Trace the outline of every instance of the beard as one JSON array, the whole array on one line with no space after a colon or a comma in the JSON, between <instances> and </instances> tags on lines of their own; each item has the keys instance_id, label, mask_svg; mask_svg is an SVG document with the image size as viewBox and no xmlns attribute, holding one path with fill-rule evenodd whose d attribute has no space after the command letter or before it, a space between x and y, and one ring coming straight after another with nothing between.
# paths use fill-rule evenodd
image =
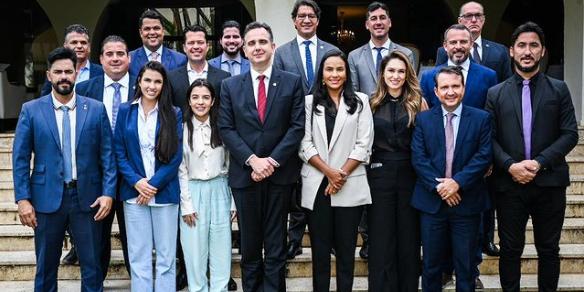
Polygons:
<instances>
[{"instance_id":1,"label":"beard","mask_svg":"<svg viewBox=\"0 0 584 292\"><path fill-rule=\"evenodd\" d=\"M53 83L52 88L58 93L62 95L68 95L73 92L74 87L74 83L71 82L67 80L62 80L56 83ZM61 84L68 84L69 86L64 88L60 87Z\"/></svg>"},{"instance_id":2,"label":"beard","mask_svg":"<svg viewBox=\"0 0 584 292\"><path fill-rule=\"evenodd\" d=\"M514 61L513 59L516 68L520 71L526 73L531 73L535 71L539 68L540 60L535 61L533 65L528 67L521 66L519 62L514 59Z\"/></svg>"},{"instance_id":3,"label":"beard","mask_svg":"<svg viewBox=\"0 0 584 292\"><path fill-rule=\"evenodd\" d=\"M459 52L453 52L449 57L450 61L451 61L456 65L460 65L466 61L469 57L469 55L465 55L465 56L459 59L455 59L455 54Z\"/></svg>"}]
</instances>

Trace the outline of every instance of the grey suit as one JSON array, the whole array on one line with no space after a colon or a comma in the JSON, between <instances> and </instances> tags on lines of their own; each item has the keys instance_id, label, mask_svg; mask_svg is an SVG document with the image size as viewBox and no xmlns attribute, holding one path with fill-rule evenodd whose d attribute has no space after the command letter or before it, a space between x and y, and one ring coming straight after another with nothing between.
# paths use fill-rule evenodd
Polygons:
<instances>
[{"instance_id":1,"label":"grey suit","mask_svg":"<svg viewBox=\"0 0 584 292\"><path fill-rule=\"evenodd\" d=\"M300 75L303 81L302 83L304 92L306 95L310 94L311 90L308 83L304 68L300 50L296 37L294 39L277 48L275 53L273 66L278 69ZM315 73L314 71L315 80L321 60L325 53L334 49L339 49L335 46L322 40L318 39L316 45L317 51ZM304 48L302 48L302 53L304 53Z\"/></svg>"},{"instance_id":2,"label":"grey suit","mask_svg":"<svg viewBox=\"0 0 584 292\"><path fill-rule=\"evenodd\" d=\"M353 86L356 91L365 93L370 97L376 87L378 75L372 55L372 52L368 41L366 44L350 52L348 59ZM417 69L417 65L414 60L414 55L411 50L392 41L390 44L389 52L399 50L408 56L413 67Z\"/></svg>"}]
</instances>

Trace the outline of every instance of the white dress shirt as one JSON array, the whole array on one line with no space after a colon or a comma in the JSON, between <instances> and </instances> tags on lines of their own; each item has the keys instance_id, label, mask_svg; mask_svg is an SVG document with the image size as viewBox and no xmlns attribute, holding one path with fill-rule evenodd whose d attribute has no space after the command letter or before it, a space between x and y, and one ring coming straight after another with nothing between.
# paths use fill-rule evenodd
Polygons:
<instances>
[{"instance_id":1,"label":"white dress shirt","mask_svg":"<svg viewBox=\"0 0 584 292\"><path fill-rule=\"evenodd\" d=\"M76 140L76 96L74 93L71 99L67 104L63 104L58 101L55 96L51 93L56 119L57 126L61 145L62 148L63 140L63 128L62 130L63 113L62 109L59 108L64 105L69 108L70 132L71 149L68 151L71 151L72 173L72 179L75 180L77 179L76 154L75 148Z\"/></svg>"},{"instance_id":2,"label":"white dress shirt","mask_svg":"<svg viewBox=\"0 0 584 292\"><path fill-rule=\"evenodd\" d=\"M317 38L316 33L314 36L309 39L305 39L298 35L297 35L296 39L298 44L299 51L302 62L302 65L304 69L305 76L307 76L306 59L305 46L306 46L303 42L308 40L311 41L309 47L314 75L315 77L316 75L316 63L317 47L316 49L317 42Z\"/></svg>"},{"instance_id":3,"label":"white dress shirt","mask_svg":"<svg viewBox=\"0 0 584 292\"><path fill-rule=\"evenodd\" d=\"M147 48L144 45L143 47L146 55L149 61L155 61L161 62L162 54L162 50L163 46L161 45L156 51L158 54L158 58L155 60L153 60L151 57L151 53L154 51L151 51Z\"/></svg>"},{"instance_id":4,"label":"white dress shirt","mask_svg":"<svg viewBox=\"0 0 584 292\"><path fill-rule=\"evenodd\" d=\"M194 81L195 80L200 78L207 79L208 69L208 64L206 61L202 72L196 72L191 66L189 62L187 62L187 72L189 81L189 85L193 83Z\"/></svg>"},{"instance_id":5,"label":"white dress shirt","mask_svg":"<svg viewBox=\"0 0 584 292\"><path fill-rule=\"evenodd\" d=\"M272 67L271 65L261 74L259 73L252 68L250 68L250 73L252 78L254 95L256 106L257 108L258 102L258 93L259 79L259 75L263 75L265 76L264 80L265 88L266 92L265 93L267 99L270 85L270 80L272 71Z\"/></svg>"},{"instance_id":6,"label":"white dress shirt","mask_svg":"<svg viewBox=\"0 0 584 292\"><path fill-rule=\"evenodd\" d=\"M388 37L388 40L380 47L384 47L383 48L381 52L382 57L384 57L388 55L389 53L389 48L391 44L391 41ZM373 61L373 63L376 67L377 66L376 62L377 58L377 52L375 44L370 40L369 45L371 49Z\"/></svg>"},{"instance_id":7,"label":"white dress shirt","mask_svg":"<svg viewBox=\"0 0 584 292\"><path fill-rule=\"evenodd\" d=\"M449 66L461 66L464 79L465 86L466 88L466 82L469 70L470 64L470 60L471 56L469 54L469 56L462 64L458 65L454 64L450 59L448 59L447 64Z\"/></svg>"},{"instance_id":8,"label":"white dress shirt","mask_svg":"<svg viewBox=\"0 0 584 292\"><path fill-rule=\"evenodd\" d=\"M452 118L453 133L454 143L454 149L456 149L456 143L457 135L459 127L462 109L462 103L453 111L454 115ZM446 129L447 118L447 114L449 113L442 105L441 107L443 115L443 120L444 126Z\"/></svg>"},{"instance_id":9,"label":"white dress shirt","mask_svg":"<svg viewBox=\"0 0 584 292\"><path fill-rule=\"evenodd\" d=\"M193 128L193 134L192 139L193 151L189 145L188 130L183 131L183 158L179 170L179 178L181 195L181 215L193 214L195 211L192 206L191 196L188 187L189 180L201 180L206 181L221 176L227 176L228 172L228 153L223 146L211 147L211 127L208 118L205 122L201 122L194 117L192 118Z\"/></svg>"},{"instance_id":10,"label":"white dress shirt","mask_svg":"<svg viewBox=\"0 0 584 292\"><path fill-rule=\"evenodd\" d=\"M112 119L113 105L113 99L115 90L112 85L115 81L121 85L120 89L121 97L121 103L127 102L128 98L128 93L130 84L129 83L129 73L126 73L126 75L117 81L112 80L107 74L104 74L104 82L103 99L103 103L106 108L106 112L111 123Z\"/></svg>"},{"instance_id":11,"label":"white dress shirt","mask_svg":"<svg viewBox=\"0 0 584 292\"><path fill-rule=\"evenodd\" d=\"M483 49L482 42L482 38L479 34L479 37L473 42L477 44L477 50L479 55L482 61L483 55ZM474 44L473 47L471 51L471 56L472 54L472 50L474 50Z\"/></svg>"}]
</instances>

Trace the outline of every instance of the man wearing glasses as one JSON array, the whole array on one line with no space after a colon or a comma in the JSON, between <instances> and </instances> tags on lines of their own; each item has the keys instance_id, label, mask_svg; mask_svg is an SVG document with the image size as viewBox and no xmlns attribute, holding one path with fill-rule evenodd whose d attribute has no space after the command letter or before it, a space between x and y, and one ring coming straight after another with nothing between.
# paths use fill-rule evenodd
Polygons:
<instances>
[{"instance_id":1,"label":"man wearing glasses","mask_svg":"<svg viewBox=\"0 0 584 292\"><path fill-rule=\"evenodd\" d=\"M496 71L498 80L500 82L509 78L512 74L508 49L504 46L498 43L491 41L482 38L481 34L486 18L482 4L475 2L468 2L461 6L458 19L458 23L466 26L471 32L474 43L471 54L473 61ZM438 50L436 60L436 64L441 64L446 62L448 57L442 45ZM489 219L492 221L487 225L491 226L488 243L493 243L493 219ZM496 250L496 246L492 245L488 250L487 254L492 255L498 255L498 250Z\"/></svg>"}]
</instances>

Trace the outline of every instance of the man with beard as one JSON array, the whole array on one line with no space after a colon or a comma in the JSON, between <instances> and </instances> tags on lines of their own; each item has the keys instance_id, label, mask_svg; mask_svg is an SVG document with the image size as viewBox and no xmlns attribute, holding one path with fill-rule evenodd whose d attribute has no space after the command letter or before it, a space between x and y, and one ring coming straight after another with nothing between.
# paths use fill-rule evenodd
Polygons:
<instances>
[{"instance_id":1,"label":"man with beard","mask_svg":"<svg viewBox=\"0 0 584 292\"><path fill-rule=\"evenodd\" d=\"M515 75L489 90L486 108L491 114L493 119L493 139L494 159L493 182L495 186L501 251L499 265L500 280L503 291L520 291L521 258L525 242L525 233L528 217L532 219L535 246L538 254L538 283L539 291L557 291L560 270L559 243L566 206L566 189L570 182L568 165L565 158L578 142L578 129L570 93L565 82L551 78L540 71L540 60L546 53L544 32L538 25L529 21L515 29L511 38L510 54L515 65Z\"/></svg>"},{"instance_id":2,"label":"man with beard","mask_svg":"<svg viewBox=\"0 0 584 292\"><path fill-rule=\"evenodd\" d=\"M222 28L222 35L220 40L220 44L224 52L219 56L210 60L209 59L209 64L214 67L229 72L233 76L249 72L250 64L248 60L242 57L240 50L243 45L243 41L240 32L240 24L235 21L231 20L223 23Z\"/></svg>"},{"instance_id":3,"label":"man with beard","mask_svg":"<svg viewBox=\"0 0 584 292\"><path fill-rule=\"evenodd\" d=\"M470 52L472 45L472 39L470 30L465 26L461 24L454 24L445 31L443 46L447 53L449 58L447 62L439 65L431 70L426 71L422 74L420 83L423 93L430 107L441 104L435 93L435 76L441 68L448 66L456 66L462 71L464 78L465 89L463 101L464 105L473 107L483 109L485 104L487 92L489 88L497 84L496 72L473 61L470 57ZM474 271L477 289L480 289L483 285L479 278L479 271L478 266L482 261L482 249L480 244L476 254L476 266ZM443 284L446 285L452 280L453 265L451 261L447 261L444 265L444 275ZM478 237L482 237L482 232L480 232ZM485 208L485 211L489 209L490 205Z\"/></svg>"},{"instance_id":4,"label":"man with beard","mask_svg":"<svg viewBox=\"0 0 584 292\"><path fill-rule=\"evenodd\" d=\"M80 291L103 291L102 271L100 265L102 220L110 213L116 186L116 172L115 159L112 149L112 134L106 110L102 103L74 93L76 56L74 51L64 48L57 48L49 54L47 77L54 88L50 94L26 103L22 107L16 130L13 148L13 170L15 198L21 223L34 229L35 252L37 263L35 279L35 291L57 291L57 277L59 263L66 229L70 230L76 242L81 266L81 284ZM31 158L34 153L31 172Z\"/></svg>"},{"instance_id":5,"label":"man with beard","mask_svg":"<svg viewBox=\"0 0 584 292\"><path fill-rule=\"evenodd\" d=\"M131 60L129 71L131 75L137 76L141 68L149 61L157 61L161 63L168 72L186 64L187 60L186 56L172 49L163 46L164 32L164 28L162 24L162 15L155 10L149 9L143 12L139 20L139 31L143 46L131 51L129 55Z\"/></svg>"},{"instance_id":6,"label":"man with beard","mask_svg":"<svg viewBox=\"0 0 584 292\"><path fill-rule=\"evenodd\" d=\"M104 74L101 65L90 62L89 60L91 49L91 44L88 29L80 24L71 24L64 31L65 39L63 47L71 49L76 53L77 61L76 69L77 75L75 82L76 84L98 76L102 76ZM41 96L49 94L52 89L52 85L47 79L41 90ZM74 262L76 262L75 258Z\"/></svg>"}]
</instances>

